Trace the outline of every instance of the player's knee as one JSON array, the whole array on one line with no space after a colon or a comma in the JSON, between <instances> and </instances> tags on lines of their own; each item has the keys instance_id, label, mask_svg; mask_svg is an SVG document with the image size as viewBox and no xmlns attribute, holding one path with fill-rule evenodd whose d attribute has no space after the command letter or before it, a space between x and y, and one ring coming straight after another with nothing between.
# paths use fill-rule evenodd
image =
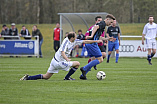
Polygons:
<instances>
[{"instance_id":1,"label":"player's knee","mask_svg":"<svg viewBox=\"0 0 157 104\"><path fill-rule=\"evenodd\" d=\"M80 66L80 64L77 60L76 62L77 66Z\"/></svg>"},{"instance_id":2,"label":"player's knee","mask_svg":"<svg viewBox=\"0 0 157 104\"><path fill-rule=\"evenodd\" d=\"M78 68L80 65L81 64L77 61L74 61L73 66L74 67Z\"/></svg>"},{"instance_id":3,"label":"player's knee","mask_svg":"<svg viewBox=\"0 0 157 104\"><path fill-rule=\"evenodd\" d=\"M119 53L119 50L116 50L116 53Z\"/></svg>"},{"instance_id":4,"label":"player's knee","mask_svg":"<svg viewBox=\"0 0 157 104\"><path fill-rule=\"evenodd\" d=\"M103 58L107 57L106 56L106 53L104 51L102 54Z\"/></svg>"},{"instance_id":5,"label":"player's knee","mask_svg":"<svg viewBox=\"0 0 157 104\"><path fill-rule=\"evenodd\" d=\"M103 63L103 58L102 57L98 59L100 64L102 61Z\"/></svg>"},{"instance_id":6,"label":"player's knee","mask_svg":"<svg viewBox=\"0 0 157 104\"><path fill-rule=\"evenodd\" d=\"M153 50L154 55L156 52L156 50Z\"/></svg>"}]
</instances>

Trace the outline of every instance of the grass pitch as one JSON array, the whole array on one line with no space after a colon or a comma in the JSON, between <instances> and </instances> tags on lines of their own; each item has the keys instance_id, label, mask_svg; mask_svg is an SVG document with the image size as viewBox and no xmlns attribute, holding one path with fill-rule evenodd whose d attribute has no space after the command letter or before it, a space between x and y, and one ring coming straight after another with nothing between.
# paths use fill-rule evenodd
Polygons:
<instances>
[{"instance_id":1,"label":"grass pitch","mask_svg":"<svg viewBox=\"0 0 157 104\"><path fill-rule=\"evenodd\" d=\"M80 80L79 77L81 73L79 69L72 77L76 79L75 81L64 81L63 79L67 72L65 71L61 71L57 74L53 75L49 80L44 80L22 81L18 80L25 74L33 75L38 74L45 74L50 64L51 58L44 58L40 59L36 58L0 58L0 104L59 104L157 104L157 59L153 58L152 60L153 66L148 65L146 58L120 58L118 64L116 64L114 58L111 58L110 63L107 64L105 61L96 67L99 69L95 71L93 68L91 72L89 72L87 76L88 80ZM106 74L106 79L100 81L96 79L96 73L99 71L104 71ZM78 60L83 67L87 62L88 58L72 58L73 61Z\"/></svg>"}]
</instances>

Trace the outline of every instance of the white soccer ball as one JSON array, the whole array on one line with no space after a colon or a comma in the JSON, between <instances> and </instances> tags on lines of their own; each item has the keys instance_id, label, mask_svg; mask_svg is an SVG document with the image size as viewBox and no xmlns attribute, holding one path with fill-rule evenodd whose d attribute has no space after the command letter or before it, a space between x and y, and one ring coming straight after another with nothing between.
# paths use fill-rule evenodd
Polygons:
<instances>
[{"instance_id":1,"label":"white soccer ball","mask_svg":"<svg viewBox=\"0 0 157 104\"><path fill-rule=\"evenodd\" d=\"M101 71L99 71L96 76L98 80L101 80L106 78L106 76L105 72Z\"/></svg>"}]
</instances>

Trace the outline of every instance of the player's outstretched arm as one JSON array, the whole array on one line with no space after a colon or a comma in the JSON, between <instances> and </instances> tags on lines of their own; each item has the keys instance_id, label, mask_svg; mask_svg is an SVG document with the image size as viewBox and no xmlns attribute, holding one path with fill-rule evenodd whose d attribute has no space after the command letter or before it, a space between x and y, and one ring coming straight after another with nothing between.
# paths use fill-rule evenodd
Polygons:
<instances>
[{"instance_id":1,"label":"player's outstretched arm","mask_svg":"<svg viewBox=\"0 0 157 104\"><path fill-rule=\"evenodd\" d=\"M89 44L92 43L100 43L104 41L101 40L83 40L83 43Z\"/></svg>"},{"instance_id":2,"label":"player's outstretched arm","mask_svg":"<svg viewBox=\"0 0 157 104\"><path fill-rule=\"evenodd\" d=\"M107 37L107 38L100 36L100 40L107 41L105 40L115 41L116 39L112 37Z\"/></svg>"},{"instance_id":3,"label":"player's outstretched arm","mask_svg":"<svg viewBox=\"0 0 157 104\"><path fill-rule=\"evenodd\" d=\"M145 34L142 34L142 45L144 45L144 38Z\"/></svg>"},{"instance_id":4,"label":"player's outstretched arm","mask_svg":"<svg viewBox=\"0 0 157 104\"><path fill-rule=\"evenodd\" d=\"M87 39L93 38L94 35L97 30L98 28L99 30L99 25L95 25L97 26L94 26L91 36L86 36L86 40Z\"/></svg>"}]
</instances>

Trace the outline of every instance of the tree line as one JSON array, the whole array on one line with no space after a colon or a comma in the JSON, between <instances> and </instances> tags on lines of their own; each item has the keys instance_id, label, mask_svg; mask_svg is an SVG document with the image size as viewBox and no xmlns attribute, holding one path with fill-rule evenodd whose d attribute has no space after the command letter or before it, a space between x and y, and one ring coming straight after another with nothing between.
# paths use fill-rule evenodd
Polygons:
<instances>
[{"instance_id":1,"label":"tree line","mask_svg":"<svg viewBox=\"0 0 157 104\"><path fill-rule=\"evenodd\" d=\"M57 13L71 13L90 12L106 12L114 15L119 23L143 23L147 22L148 18L149 15L153 15L156 20L157 18L157 0L0 0L0 24L9 24L13 22L17 23L18 24L50 24L55 23L59 21L59 17Z\"/></svg>"}]
</instances>

